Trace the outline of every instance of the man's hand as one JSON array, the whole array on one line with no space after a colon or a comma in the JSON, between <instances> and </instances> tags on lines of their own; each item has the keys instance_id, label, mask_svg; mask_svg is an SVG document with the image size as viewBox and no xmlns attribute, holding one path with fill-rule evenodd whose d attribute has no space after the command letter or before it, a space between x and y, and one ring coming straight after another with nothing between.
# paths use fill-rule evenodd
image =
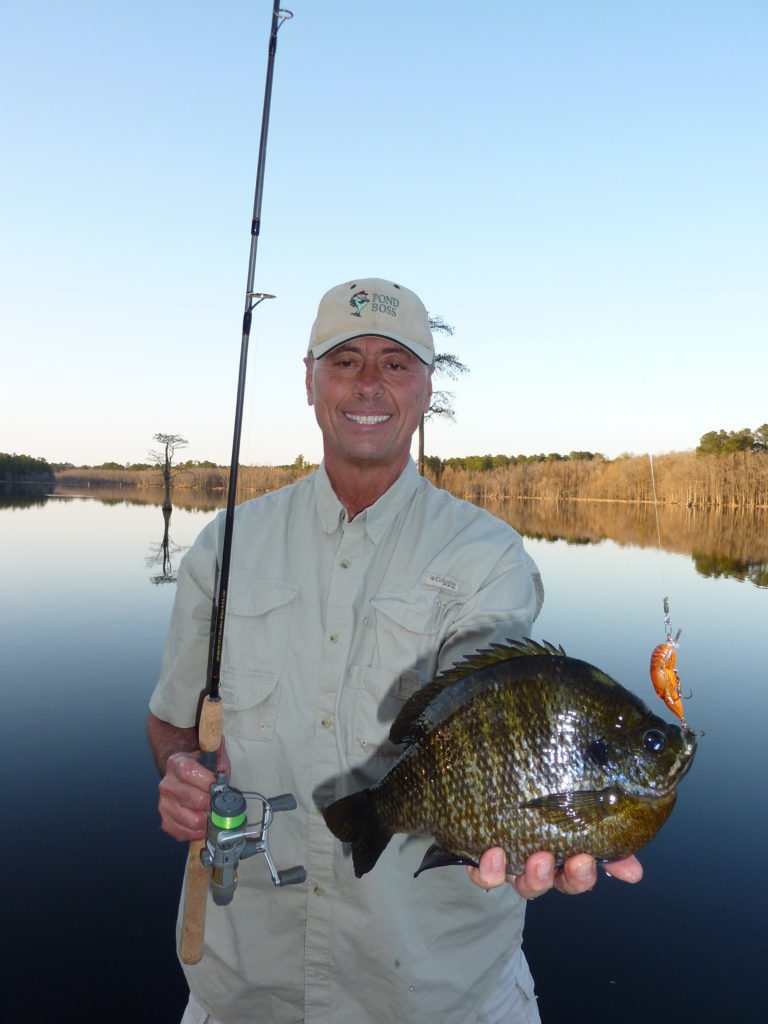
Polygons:
<instances>
[{"instance_id":1,"label":"man's hand","mask_svg":"<svg viewBox=\"0 0 768 1024\"><path fill-rule=\"evenodd\" d=\"M210 804L210 787L216 780L216 776L200 764L199 753L179 752L168 757L166 764L166 774L159 784L159 797L158 808L161 818L161 829L179 841L203 840L207 830L207 814Z\"/></svg>"},{"instance_id":2,"label":"man's hand","mask_svg":"<svg viewBox=\"0 0 768 1024\"><path fill-rule=\"evenodd\" d=\"M196 750L197 736L195 729L179 729L149 713L147 723L148 735L159 770L163 776L159 786L159 808L162 830L178 840L186 842L205 838L207 828L207 814L210 804L210 787L216 780L215 774L203 767L199 760L200 752ZM218 752L218 770L230 773L229 759L223 739Z\"/></svg>"},{"instance_id":3,"label":"man's hand","mask_svg":"<svg viewBox=\"0 0 768 1024\"><path fill-rule=\"evenodd\" d=\"M499 848L491 848L483 854L477 867L467 867L467 873L473 883L486 890L509 882L523 899L533 899L554 887L567 894L579 894L594 888L597 878L596 862L590 854L578 854L569 858L560 869L556 870L553 854L543 851L533 853L526 862L524 873L518 876L506 874L506 854ZM614 877L632 884L642 879L642 866L636 857L632 857L602 865L605 871Z\"/></svg>"}]
</instances>

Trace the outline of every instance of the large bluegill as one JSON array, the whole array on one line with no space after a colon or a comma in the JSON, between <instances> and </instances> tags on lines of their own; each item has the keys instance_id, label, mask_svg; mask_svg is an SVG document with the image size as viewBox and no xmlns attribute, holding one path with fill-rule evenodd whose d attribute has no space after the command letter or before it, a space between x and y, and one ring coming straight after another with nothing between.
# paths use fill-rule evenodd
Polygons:
<instances>
[{"instance_id":1,"label":"large bluegill","mask_svg":"<svg viewBox=\"0 0 768 1024\"><path fill-rule=\"evenodd\" d=\"M402 755L385 777L373 786L331 804L323 812L327 825L338 839L351 843L355 874L359 877L371 870L395 832L434 837L435 845L426 855L422 868L453 862L476 863L484 850L498 845L506 851L509 872L520 874L529 855L538 850L551 850L559 864L574 853L589 852L601 861L625 857L647 844L670 815L676 799L676 786L690 767L697 746L694 733L654 716L640 699L594 666L566 656L561 649L526 641L499 645L470 657L411 696L390 729L391 741L406 744Z\"/></svg>"}]
</instances>

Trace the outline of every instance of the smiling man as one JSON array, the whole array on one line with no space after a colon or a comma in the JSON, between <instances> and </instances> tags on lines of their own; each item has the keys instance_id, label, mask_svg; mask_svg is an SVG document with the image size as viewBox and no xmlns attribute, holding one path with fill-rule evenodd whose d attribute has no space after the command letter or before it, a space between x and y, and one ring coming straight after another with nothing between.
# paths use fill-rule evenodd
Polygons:
<instances>
[{"instance_id":1,"label":"smiling man","mask_svg":"<svg viewBox=\"0 0 768 1024\"><path fill-rule=\"evenodd\" d=\"M306 362L306 391L323 435L325 471L351 518L374 502L396 481L408 462L412 438L423 413L427 411L432 393L431 380L434 352L426 313L416 295L395 284L387 286L396 296L386 306L381 304L381 297L371 286L384 287L380 282L366 282L374 301L369 302L367 288L357 288L356 282L333 289L323 299L311 334Z\"/></svg>"},{"instance_id":2,"label":"smiling man","mask_svg":"<svg viewBox=\"0 0 768 1024\"><path fill-rule=\"evenodd\" d=\"M539 575L514 529L475 506L457 499L420 477L410 456L411 439L430 400L434 348L425 306L414 293L394 282L359 278L332 289L321 300L305 360L307 397L323 435L324 459L316 474L237 508L221 676L226 763L234 786L246 791L295 793L298 809L279 818L270 837L277 862L306 865L307 884L276 890L260 858L241 864L236 897L226 909L209 901L204 959L185 969L191 995L184 1022L286 1024L513 1024L539 1021L533 986L521 948L525 902L555 886L568 893L584 892L596 882L595 862L585 854L570 859L558 873L546 851L531 856L521 877L506 876L503 851L489 849L473 869L446 868L413 878L429 841L412 838L390 844L371 874L356 880L348 852L328 831L318 808L381 778L401 752L388 739L389 727L410 694L454 663L490 643L528 636L544 596ZM205 836L212 776L197 760L196 713L206 683L210 618L223 531L223 514L205 529L181 563L175 604L159 681L151 700L147 728L161 775L159 809L164 830L182 842ZM639 863L632 858L610 866L613 875L632 882L640 877Z\"/></svg>"}]
</instances>

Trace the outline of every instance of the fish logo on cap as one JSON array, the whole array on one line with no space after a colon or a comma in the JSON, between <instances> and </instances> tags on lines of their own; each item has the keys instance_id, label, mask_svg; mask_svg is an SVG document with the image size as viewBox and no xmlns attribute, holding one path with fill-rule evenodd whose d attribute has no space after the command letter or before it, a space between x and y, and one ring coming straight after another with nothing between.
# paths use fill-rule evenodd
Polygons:
<instances>
[{"instance_id":1,"label":"fish logo on cap","mask_svg":"<svg viewBox=\"0 0 768 1024\"><path fill-rule=\"evenodd\" d=\"M349 301L350 305L354 307L352 314L357 317L361 317L361 312L370 301L365 290L360 290L351 297Z\"/></svg>"}]
</instances>

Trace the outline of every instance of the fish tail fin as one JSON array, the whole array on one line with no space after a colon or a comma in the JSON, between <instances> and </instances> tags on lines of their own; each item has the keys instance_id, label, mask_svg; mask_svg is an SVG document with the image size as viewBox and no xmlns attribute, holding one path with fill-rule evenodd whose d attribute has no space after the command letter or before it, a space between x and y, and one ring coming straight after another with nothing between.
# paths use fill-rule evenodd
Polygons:
<instances>
[{"instance_id":1,"label":"fish tail fin","mask_svg":"<svg viewBox=\"0 0 768 1024\"><path fill-rule=\"evenodd\" d=\"M340 841L350 843L352 847L353 864L356 877L360 877L372 869L392 837L392 833L383 826L370 790L366 789L336 801L321 811L329 829Z\"/></svg>"}]
</instances>

